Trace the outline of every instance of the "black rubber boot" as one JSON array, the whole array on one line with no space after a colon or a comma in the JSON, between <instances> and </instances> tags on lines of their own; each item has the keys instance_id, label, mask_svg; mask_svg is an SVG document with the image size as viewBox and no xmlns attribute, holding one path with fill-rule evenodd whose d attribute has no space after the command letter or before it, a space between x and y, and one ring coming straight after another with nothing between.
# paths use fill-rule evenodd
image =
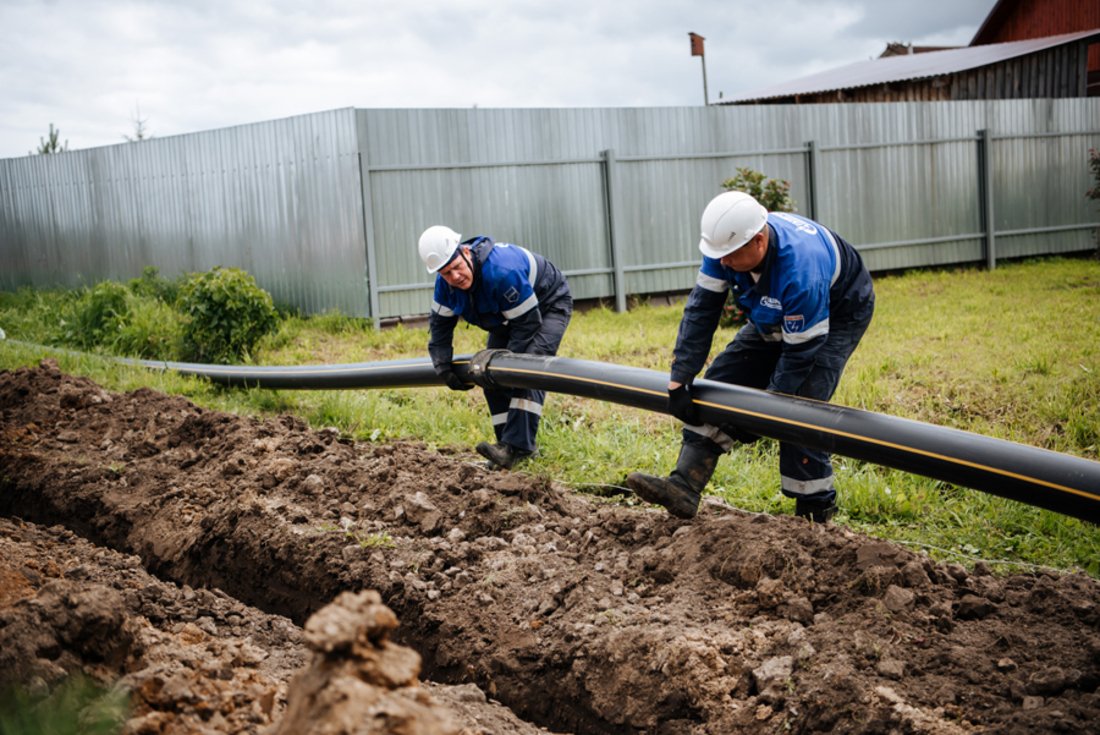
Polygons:
<instances>
[{"instance_id":1,"label":"black rubber boot","mask_svg":"<svg viewBox=\"0 0 1100 735\"><path fill-rule=\"evenodd\" d=\"M491 468L511 469L516 464L537 454L537 452L527 452L502 442L491 444L484 442L479 442L475 448L477 452L487 459Z\"/></svg>"},{"instance_id":2,"label":"black rubber boot","mask_svg":"<svg viewBox=\"0 0 1100 735\"><path fill-rule=\"evenodd\" d=\"M829 523L839 508L832 501L826 505L814 504L798 499L796 501L795 515L811 521L815 523L824 524Z\"/></svg>"},{"instance_id":3,"label":"black rubber boot","mask_svg":"<svg viewBox=\"0 0 1100 735\"><path fill-rule=\"evenodd\" d=\"M687 519L692 518L696 515L703 490L714 472L720 455L697 445L684 443L681 447L677 465L668 478L664 478L640 473L631 473L627 478L627 484L637 496L648 502L663 506L673 515Z\"/></svg>"}]
</instances>

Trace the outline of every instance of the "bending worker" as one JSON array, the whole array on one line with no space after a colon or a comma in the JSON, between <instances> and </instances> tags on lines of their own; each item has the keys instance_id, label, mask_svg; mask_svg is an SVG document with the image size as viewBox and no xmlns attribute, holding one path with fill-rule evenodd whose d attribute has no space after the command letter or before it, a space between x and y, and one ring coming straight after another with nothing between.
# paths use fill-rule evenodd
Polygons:
<instances>
[{"instance_id":1,"label":"bending worker","mask_svg":"<svg viewBox=\"0 0 1100 735\"><path fill-rule=\"evenodd\" d=\"M835 233L808 218L781 212L770 213L749 194L730 191L716 196L702 213L700 249L704 256L697 280L687 300L678 333L668 386L670 413L684 422L678 463L667 479L633 472L626 482L641 499L661 505L677 517L690 518L696 514L702 492L713 473L720 455L730 451L736 442L749 443L759 438L730 425L703 425L692 397L692 382L706 361L730 287L749 320L706 370L705 379L826 401L832 397L846 363L871 321L874 307L873 283L856 249ZM781 442L778 452L782 494L796 500L795 514L823 524L836 512L833 470L828 453Z\"/></svg>"},{"instance_id":2,"label":"bending worker","mask_svg":"<svg viewBox=\"0 0 1100 735\"><path fill-rule=\"evenodd\" d=\"M513 244L496 243L489 237L479 236L463 241L461 236L447 226L435 225L424 231L419 240L419 254L429 273L437 274L429 322L429 353L436 372L453 390L468 390L474 386L462 382L453 369L453 333L459 317L488 332L487 348L537 355L555 355L571 317L573 302L565 276L546 258ZM517 462L532 456L537 451L536 438L545 391L516 389L484 390L497 442L479 442L475 449L495 467L509 469Z\"/></svg>"}]
</instances>

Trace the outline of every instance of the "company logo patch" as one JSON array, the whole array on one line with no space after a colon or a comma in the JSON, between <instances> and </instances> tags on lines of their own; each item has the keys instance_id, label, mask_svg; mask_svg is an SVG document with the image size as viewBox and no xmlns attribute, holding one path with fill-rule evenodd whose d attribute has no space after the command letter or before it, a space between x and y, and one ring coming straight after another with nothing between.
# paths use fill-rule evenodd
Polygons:
<instances>
[{"instance_id":1,"label":"company logo patch","mask_svg":"<svg viewBox=\"0 0 1100 735\"><path fill-rule=\"evenodd\" d=\"M519 298L519 293L517 288L513 287L506 292L505 291L504 297L508 302L513 304L517 302Z\"/></svg>"},{"instance_id":2,"label":"company logo patch","mask_svg":"<svg viewBox=\"0 0 1100 735\"><path fill-rule=\"evenodd\" d=\"M780 310L782 310L782 302L770 296L765 296L760 299L760 304L766 308Z\"/></svg>"},{"instance_id":3,"label":"company logo patch","mask_svg":"<svg viewBox=\"0 0 1100 735\"><path fill-rule=\"evenodd\" d=\"M800 315L786 315L783 320L784 326L784 331L791 333L801 332L804 327L804 321L803 316L799 314Z\"/></svg>"}]
</instances>

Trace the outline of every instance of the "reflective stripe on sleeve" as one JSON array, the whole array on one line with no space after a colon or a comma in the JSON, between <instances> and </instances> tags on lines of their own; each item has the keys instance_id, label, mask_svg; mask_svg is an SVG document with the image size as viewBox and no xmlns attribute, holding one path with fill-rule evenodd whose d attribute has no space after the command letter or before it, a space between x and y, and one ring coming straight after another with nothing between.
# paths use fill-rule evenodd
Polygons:
<instances>
[{"instance_id":1,"label":"reflective stripe on sleeve","mask_svg":"<svg viewBox=\"0 0 1100 735\"><path fill-rule=\"evenodd\" d=\"M723 293L729 288L729 284L725 280L707 275L700 271L697 275L696 284L706 290L717 293Z\"/></svg>"},{"instance_id":2,"label":"reflective stripe on sleeve","mask_svg":"<svg viewBox=\"0 0 1100 735\"><path fill-rule=\"evenodd\" d=\"M431 308L431 311L443 317L451 317L455 316L455 312L451 309L433 300Z\"/></svg>"},{"instance_id":3,"label":"reflective stripe on sleeve","mask_svg":"<svg viewBox=\"0 0 1100 735\"><path fill-rule=\"evenodd\" d=\"M526 256L529 264L529 273L528 277L533 289L537 283L538 271L537 262L533 254L525 248L516 245Z\"/></svg>"},{"instance_id":4,"label":"reflective stripe on sleeve","mask_svg":"<svg viewBox=\"0 0 1100 735\"><path fill-rule=\"evenodd\" d=\"M538 306L538 300L535 294L533 294L515 308L502 311L502 313L507 320L512 320Z\"/></svg>"},{"instance_id":5,"label":"reflective stripe on sleeve","mask_svg":"<svg viewBox=\"0 0 1100 735\"><path fill-rule=\"evenodd\" d=\"M830 324L829 319L826 318L808 329L800 332L783 332L782 337L783 342L789 344L801 344L809 341L817 337L829 334Z\"/></svg>"},{"instance_id":6,"label":"reflective stripe on sleeve","mask_svg":"<svg viewBox=\"0 0 1100 735\"><path fill-rule=\"evenodd\" d=\"M820 228L824 233L829 244L832 249L835 264L833 273L830 282L830 286L835 284L841 272L841 258L838 246L830 230L825 227Z\"/></svg>"}]
</instances>

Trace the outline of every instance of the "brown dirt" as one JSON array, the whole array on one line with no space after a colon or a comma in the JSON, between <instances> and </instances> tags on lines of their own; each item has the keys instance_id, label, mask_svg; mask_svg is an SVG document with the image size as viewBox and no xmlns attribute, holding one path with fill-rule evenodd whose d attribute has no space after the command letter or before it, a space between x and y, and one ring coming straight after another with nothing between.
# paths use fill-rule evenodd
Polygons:
<instances>
[{"instance_id":1,"label":"brown dirt","mask_svg":"<svg viewBox=\"0 0 1100 735\"><path fill-rule=\"evenodd\" d=\"M867 733L1100 732L1100 585L1088 576L1045 573L995 576L986 568L939 564L888 542L791 518L748 514L711 502L695 521L582 496L525 473L489 473L463 454L438 454L414 443L379 445L351 442L332 430L314 431L292 416L261 420L214 412L145 389L116 395L45 364L0 375L0 636L0 681L42 693L73 671L128 689L134 709L128 733L263 732L613 733L856 732Z\"/></svg>"}]
</instances>

